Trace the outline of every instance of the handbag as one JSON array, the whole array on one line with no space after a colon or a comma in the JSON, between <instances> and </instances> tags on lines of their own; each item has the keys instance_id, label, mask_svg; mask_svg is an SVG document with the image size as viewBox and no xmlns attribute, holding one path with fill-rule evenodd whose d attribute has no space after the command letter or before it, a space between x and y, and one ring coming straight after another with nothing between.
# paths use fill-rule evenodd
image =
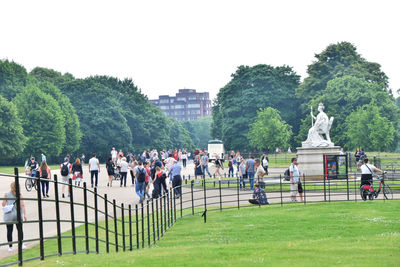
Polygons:
<instances>
[{"instance_id":1,"label":"handbag","mask_svg":"<svg viewBox=\"0 0 400 267\"><path fill-rule=\"evenodd\" d=\"M14 208L15 200L13 204L4 206L3 209L4 214L10 213L13 209Z\"/></svg>"}]
</instances>

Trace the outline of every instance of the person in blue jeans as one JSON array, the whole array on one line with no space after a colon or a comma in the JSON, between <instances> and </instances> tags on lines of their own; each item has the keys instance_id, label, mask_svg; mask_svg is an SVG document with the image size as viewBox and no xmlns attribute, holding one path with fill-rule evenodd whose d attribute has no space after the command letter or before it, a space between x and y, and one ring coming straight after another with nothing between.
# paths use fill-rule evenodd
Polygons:
<instances>
[{"instance_id":1,"label":"person in blue jeans","mask_svg":"<svg viewBox=\"0 0 400 267\"><path fill-rule=\"evenodd\" d=\"M145 180L146 175L147 173L146 169L142 166L144 164L140 161L139 160L138 165L135 169L136 185L135 187L136 193L139 197L139 203L142 203L144 198Z\"/></svg>"},{"instance_id":2,"label":"person in blue jeans","mask_svg":"<svg viewBox=\"0 0 400 267\"><path fill-rule=\"evenodd\" d=\"M246 162L246 167L247 177L249 178L250 188L252 190L253 190L254 182L255 169L255 165L254 156L250 156L250 157Z\"/></svg>"}]
</instances>

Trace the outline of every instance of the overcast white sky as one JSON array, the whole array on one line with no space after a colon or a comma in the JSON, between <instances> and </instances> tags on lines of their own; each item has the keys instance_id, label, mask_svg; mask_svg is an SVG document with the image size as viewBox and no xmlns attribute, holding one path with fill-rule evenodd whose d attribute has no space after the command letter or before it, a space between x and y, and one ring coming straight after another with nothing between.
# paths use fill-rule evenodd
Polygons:
<instances>
[{"instance_id":1,"label":"overcast white sky","mask_svg":"<svg viewBox=\"0 0 400 267\"><path fill-rule=\"evenodd\" d=\"M51 68L63 72L69 72L80 78L98 74L132 78L137 86L152 99L161 94L175 94L179 88L192 88L202 91L210 91L212 98L231 79L231 75L239 65L271 64L275 66L284 64L292 66L304 79L307 67L314 59L314 54L320 52L333 42L348 41L356 45L360 54L369 61L378 62L390 79L390 86L394 91L400 88L399 64L400 60L400 41L399 34L400 18L398 1L355 1L347 0L323 1L319 0L275 1L220 1L174 1L170 0L158 1L82 1L41 1L1 0L0 5L0 59L13 60L25 66L29 71L36 66Z\"/></svg>"}]
</instances>

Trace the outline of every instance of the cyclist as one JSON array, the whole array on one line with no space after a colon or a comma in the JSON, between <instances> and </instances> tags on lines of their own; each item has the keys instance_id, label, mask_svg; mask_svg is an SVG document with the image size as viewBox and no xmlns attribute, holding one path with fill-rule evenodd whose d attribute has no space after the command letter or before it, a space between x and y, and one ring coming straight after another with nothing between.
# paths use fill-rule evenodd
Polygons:
<instances>
[{"instance_id":1,"label":"cyclist","mask_svg":"<svg viewBox=\"0 0 400 267\"><path fill-rule=\"evenodd\" d=\"M36 177L36 173L38 170L39 166L38 162L36 162L34 157L31 157L31 161L28 165L28 166L30 169L30 176L32 177ZM32 180L32 185L34 188L35 184L35 180Z\"/></svg>"},{"instance_id":2,"label":"cyclist","mask_svg":"<svg viewBox=\"0 0 400 267\"><path fill-rule=\"evenodd\" d=\"M360 166L361 172L361 186L366 185L372 185L372 176L373 172L378 172L383 173L383 171L375 167L374 165L370 164L369 160L368 158L364 158L364 164Z\"/></svg>"}]
</instances>

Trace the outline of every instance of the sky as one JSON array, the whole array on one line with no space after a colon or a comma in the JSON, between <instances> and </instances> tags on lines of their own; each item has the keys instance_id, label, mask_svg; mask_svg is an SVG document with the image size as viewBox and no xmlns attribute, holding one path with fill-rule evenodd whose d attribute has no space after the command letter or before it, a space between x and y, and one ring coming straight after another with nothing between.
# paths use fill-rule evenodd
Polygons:
<instances>
[{"instance_id":1,"label":"sky","mask_svg":"<svg viewBox=\"0 0 400 267\"><path fill-rule=\"evenodd\" d=\"M304 79L307 75L307 66L315 60L314 55L321 52L330 44L346 41L353 43L363 57L369 61L379 63L389 78L389 87L395 91L400 89L399 63L400 59L399 14L400 1L311 0L243 1L225 0L178 1L174 0L154 1L87 0L83 1L1 0L0 5L0 59L9 59L23 65L29 71L38 66L54 69L63 73L68 72L79 78L95 75L108 75L120 78L132 78L135 83L151 100L163 94L173 95L180 89L187 88L210 92L211 98L215 97L221 87L227 84L239 65L269 64L274 66L289 65Z\"/></svg>"}]
</instances>

